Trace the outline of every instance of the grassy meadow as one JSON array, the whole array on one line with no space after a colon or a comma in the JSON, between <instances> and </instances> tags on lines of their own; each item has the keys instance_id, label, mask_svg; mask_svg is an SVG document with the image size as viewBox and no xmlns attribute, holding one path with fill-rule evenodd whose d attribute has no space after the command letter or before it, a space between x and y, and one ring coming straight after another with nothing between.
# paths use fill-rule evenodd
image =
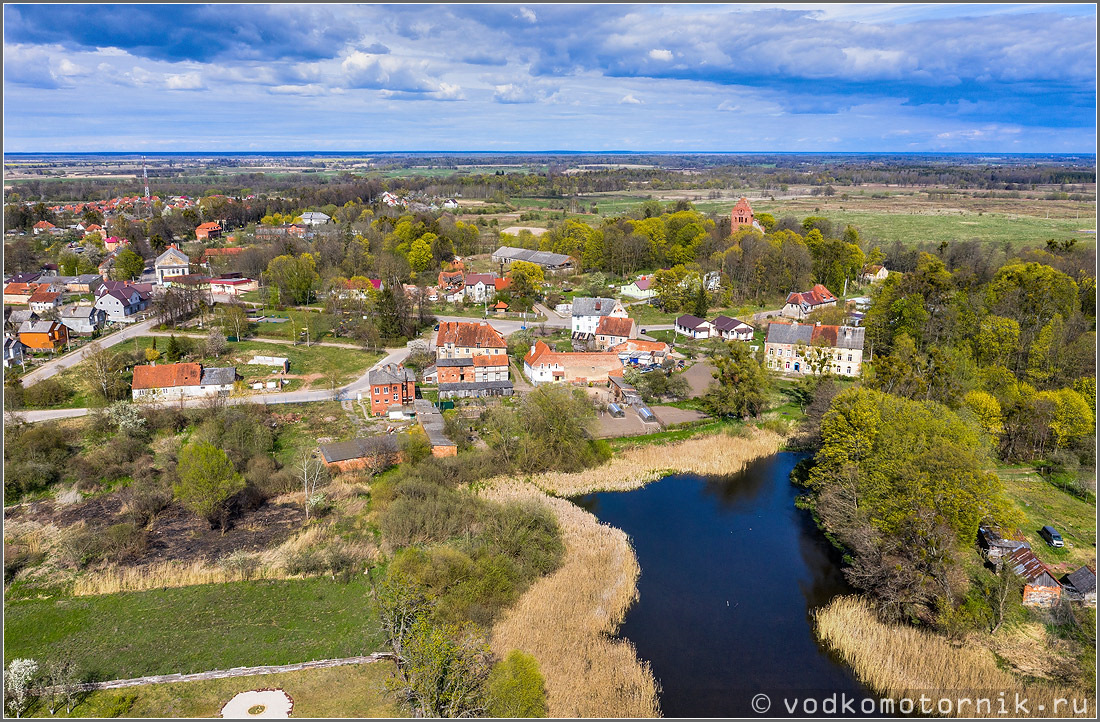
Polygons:
<instances>
[{"instance_id":1,"label":"grassy meadow","mask_svg":"<svg viewBox=\"0 0 1100 722\"><path fill-rule=\"evenodd\" d=\"M185 717L217 717L223 705L237 694L250 690L276 688L285 691L294 702L293 714L298 717L315 718L369 718L402 716L402 711L385 689L386 679L392 674L393 666L389 661L376 663L257 676L166 684L147 685L140 687L92 692L75 707L69 716L63 707L54 717L84 717L101 718L119 716L136 718ZM49 717L48 709L36 702L25 717Z\"/></svg>"},{"instance_id":2,"label":"grassy meadow","mask_svg":"<svg viewBox=\"0 0 1100 722\"><path fill-rule=\"evenodd\" d=\"M5 665L15 657L31 657L44 664L63 651L71 654L79 669L99 679L128 678L155 674L192 673L238 666L273 665L364 654L378 650L382 642L378 621L369 599L369 585L362 577L345 584L323 578L295 580L242 582L192 586L94 596L27 599L5 602L4 638Z\"/></svg>"},{"instance_id":3,"label":"grassy meadow","mask_svg":"<svg viewBox=\"0 0 1100 722\"><path fill-rule=\"evenodd\" d=\"M1096 505L1057 488L1029 467L1010 467L997 470L1006 491L1026 520L1021 531L1025 534L1037 556L1060 571L1069 572L1084 564L1096 565ZM1051 548L1038 533L1041 527L1048 524L1057 529L1067 545L1061 549Z\"/></svg>"}]
</instances>

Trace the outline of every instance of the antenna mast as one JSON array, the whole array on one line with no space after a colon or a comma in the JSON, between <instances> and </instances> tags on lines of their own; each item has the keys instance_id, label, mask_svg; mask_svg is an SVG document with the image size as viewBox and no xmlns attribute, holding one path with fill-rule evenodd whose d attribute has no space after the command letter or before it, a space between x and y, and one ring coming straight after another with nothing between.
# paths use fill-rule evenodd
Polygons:
<instances>
[{"instance_id":1,"label":"antenna mast","mask_svg":"<svg viewBox=\"0 0 1100 722\"><path fill-rule=\"evenodd\" d=\"M144 196L145 202L149 210L150 216L152 215L152 205L150 199L150 192L146 167L146 157L142 155L144 189Z\"/></svg>"}]
</instances>

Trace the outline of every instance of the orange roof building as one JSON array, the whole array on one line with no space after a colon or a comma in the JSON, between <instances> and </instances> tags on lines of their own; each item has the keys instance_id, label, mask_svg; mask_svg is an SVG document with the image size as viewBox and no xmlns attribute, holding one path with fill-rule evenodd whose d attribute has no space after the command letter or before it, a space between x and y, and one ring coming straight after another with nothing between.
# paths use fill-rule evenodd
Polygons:
<instances>
[{"instance_id":1,"label":"orange roof building","mask_svg":"<svg viewBox=\"0 0 1100 722\"><path fill-rule=\"evenodd\" d=\"M507 343L503 335L486 322L449 322L445 321L440 323L436 339L437 359L459 358L506 353Z\"/></svg>"},{"instance_id":2,"label":"orange roof building","mask_svg":"<svg viewBox=\"0 0 1100 722\"><path fill-rule=\"evenodd\" d=\"M530 350L524 360L524 373L533 384L558 382L587 384L594 383L606 383L612 372L622 369L622 361L617 353L603 352L556 352L540 339Z\"/></svg>"}]
</instances>

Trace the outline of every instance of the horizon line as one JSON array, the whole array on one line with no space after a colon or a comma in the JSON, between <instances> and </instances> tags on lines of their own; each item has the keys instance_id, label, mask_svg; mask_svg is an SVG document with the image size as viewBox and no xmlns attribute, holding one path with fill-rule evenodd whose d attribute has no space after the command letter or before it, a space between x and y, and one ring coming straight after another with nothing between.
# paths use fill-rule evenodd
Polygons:
<instances>
[{"instance_id":1,"label":"horizon line","mask_svg":"<svg viewBox=\"0 0 1100 722\"><path fill-rule=\"evenodd\" d=\"M83 155L100 154L123 155L190 154L334 154L392 155L405 154L424 155L428 154L445 155L477 154L482 155L716 155L1018 155L1078 155L1095 156L1097 151L1003 151L999 150L977 151L937 150L877 150L865 151L843 150L801 150L797 151L763 150L569 150L561 149L533 150L322 150L313 149L293 150L262 149L194 150L60 150L4 151L2 155Z\"/></svg>"}]
</instances>

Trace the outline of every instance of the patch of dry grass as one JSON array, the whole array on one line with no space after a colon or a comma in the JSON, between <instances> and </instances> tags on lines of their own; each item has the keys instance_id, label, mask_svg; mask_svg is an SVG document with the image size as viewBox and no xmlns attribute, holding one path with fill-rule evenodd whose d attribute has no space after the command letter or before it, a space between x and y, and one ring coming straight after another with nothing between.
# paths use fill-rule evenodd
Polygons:
<instances>
[{"instance_id":1,"label":"patch of dry grass","mask_svg":"<svg viewBox=\"0 0 1100 722\"><path fill-rule=\"evenodd\" d=\"M879 694L897 699L939 694L954 699L966 697L992 697L994 702L990 711L958 705L953 711L953 716L972 717L1004 717L999 712L998 695L1004 691L1009 709L1014 707L1014 694L1027 699L1030 714L1039 717L1074 716L1072 704L1056 708L1055 701L1060 699L1085 700L1087 692L1049 684L1025 683L1009 672L999 667L993 654L981 645L955 646L940 636L913 627L887 624L879 621L867 599L857 596L843 596L814 613L816 631L819 637L837 651L862 682ZM1089 698L1088 709L1095 710L1095 700Z\"/></svg>"},{"instance_id":2,"label":"patch of dry grass","mask_svg":"<svg viewBox=\"0 0 1100 722\"><path fill-rule=\"evenodd\" d=\"M491 647L501 658L514 648L533 655L538 660L548 693L548 712L551 717L658 717L657 684L648 665L639 661L630 641L611 639L636 597L637 562L625 533L598 521L595 517L564 499L551 498L529 484L500 482L483 493L496 501L533 501L545 504L555 514L561 529L566 551L562 566L554 573L535 582L492 629Z\"/></svg>"},{"instance_id":3,"label":"patch of dry grass","mask_svg":"<svg viewBox=\"0 0 1100 722\"><path fill-rule=\"evenodd\" d=\"M493 628L490 641L494 652L502 657L515 648L535 656L546 681L550 717L659 717L658 685L648 664L639 660L632 642L612 638L637 596L638 563L626 534L564 499L546 495L568 496L600 490L626 490L637 488L673 470L705 474L729 474L740 470L751 460L776 452L783 438L776 434L757 430L742 438L723 434L691 439L674 445L640 447L627 450L602 467L573 474L548 473L532 478L529 483L503 478L491 480L481 493L497 501L532 501L546 505L555 515L562 530L565 554L562 566L554 573L535 582Z\"/></svg>"},{"instance_id":4,"label":"patch of dry grass","mask_svg":"<svg viewBox=\"0 0 1100 722\"><path fill-rule=\"evenodd\" d=\"M717 434L696 437L674 444L637 446L630 448L614 457L608 464L576 473L546 473L532 476L529 481L548 493L559 496L572 496L599 491L626 491L640 487L673 472L693 473L703 475L728 475L740 471L750 461L773 454L779 449L784 437L774 432L753 428L744 436Z\"/></svg>"}]
</instances>

